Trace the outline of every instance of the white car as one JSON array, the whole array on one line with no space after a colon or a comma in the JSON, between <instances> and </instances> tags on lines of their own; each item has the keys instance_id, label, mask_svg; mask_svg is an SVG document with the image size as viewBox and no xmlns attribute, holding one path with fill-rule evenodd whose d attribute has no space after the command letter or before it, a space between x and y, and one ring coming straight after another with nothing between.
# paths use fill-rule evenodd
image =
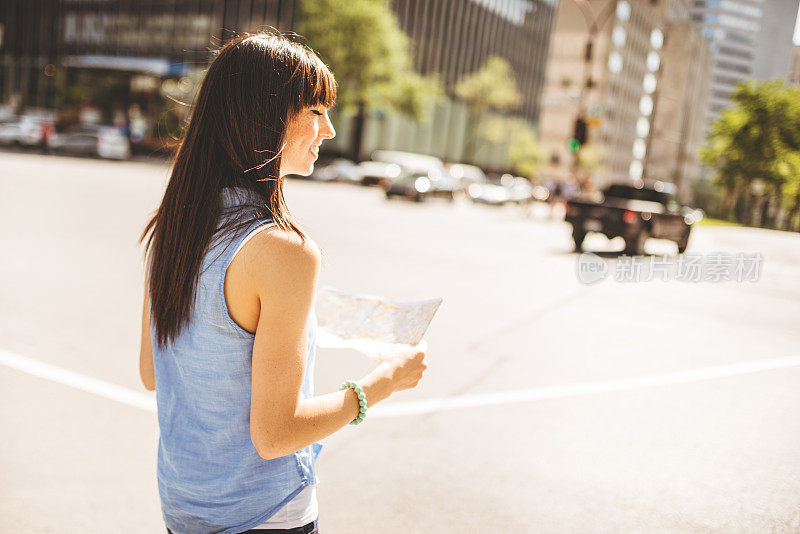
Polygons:
<instances>
[{"instance_id":1,"label":"white car","mask_svg":"<svg viewBox=\"0 0 800 534\"><path fill-rule=\"evenodd\" d=\"M474 165L455 163L446 166L446 169L453 178L460 180L463 188L467 188L470 184L484 184L489 182L489 179L481 168Z\"/></svg>"},{"instance_id":2,"label":"white car","mask_svg":"<svg viewBox=\"0 0 800 534\"><path fill-rule=\"evenodd\" d=\"M13 118L11 119L0 122L0 145L9 145L20 144L20 140L23 135L22 126L19 118Z\"/></svg>"},{"instance_id":3,"label":"white car","mask_svg":"<svg viewBox=\"0 0 800 534\"><path fill-rule=\"evenodd\" d=\"M384 185L392 182L407 173L401 166L395 163L391 163L375 161L363 161L356 166L354 173L358 180L363 185Z\"/></svg>"},{"instance_id":4,"label":"white car","mask_svg":"<svg viewBox=\"0 0 800 534\"><path fill-rule=\"evenodd\" d=\"M357 165L348 159L342 158L338 158L327 164L316 167L314 171L309 178L320 181L328 181L359 182L360 178L357 174Z\"/></svg>"},{"instance_id":5,"label":"white car","mask_svg":"<svg viewBox=\"0 0 800 534\"><path fill-rule=\"evenodd\" d=\"M130 158L130 145L128 140L118 129L107 126L84 126L75 131L55 134L50 138L49 143L50 148L57 152L81 155L97 156L102 158L123 160Z\"/></svg>"},{"instance_id":6,"label":"white car","mask_svg":"<svg viewBox=\"0 0 800 534\"><path fill-rule=\"evenodd\" d=\"M13 117L1 123L0 124L0 144L8 145L35 146L41 144L44 139L45 133L45 129L52 126L52 122L47 117L22 115L24 116Z\"/></svg>"}]
</instances>

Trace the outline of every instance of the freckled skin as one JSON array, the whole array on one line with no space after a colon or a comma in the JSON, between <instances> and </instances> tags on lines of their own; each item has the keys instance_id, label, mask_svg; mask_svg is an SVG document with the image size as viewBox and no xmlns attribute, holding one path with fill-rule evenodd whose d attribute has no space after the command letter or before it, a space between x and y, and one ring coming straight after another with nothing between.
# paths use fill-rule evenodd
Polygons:
<instances>
[{"instance_id":1,"label":"freckled skin","mask_svg":"<svg viewBox=\"0 0 800 534\"><path fill-rule=\"evenodd\" d=\"M280 173L281 177L290 174L305 176L310 175L318 155L318 146L326 139L332 139L336 134L329 118L327 109L322 105L303 109L287 126L286 144L281 157L281 166Z\"/></svg>"}]
</instances>

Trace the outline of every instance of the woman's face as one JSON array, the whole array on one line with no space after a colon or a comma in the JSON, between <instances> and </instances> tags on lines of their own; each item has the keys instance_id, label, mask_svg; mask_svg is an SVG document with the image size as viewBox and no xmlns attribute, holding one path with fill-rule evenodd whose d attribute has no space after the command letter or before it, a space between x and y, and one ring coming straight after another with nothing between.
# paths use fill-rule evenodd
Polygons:
<instances>
[{"instance_id":1,"label":"woman's face","mask_svg":"<svg viewBox=\"0 0 800 534\"><path fill-rule=\"evenodd\" d=\"M280 176L282 177L288 174L307 176L313 171L313 166L319 155L319 147L324 139L332 139L336 133L328 117L328 109L323 106L315 106L302 109L287 126L286 139L286 145L281 156Z\"/></svg>"}]
</instances>

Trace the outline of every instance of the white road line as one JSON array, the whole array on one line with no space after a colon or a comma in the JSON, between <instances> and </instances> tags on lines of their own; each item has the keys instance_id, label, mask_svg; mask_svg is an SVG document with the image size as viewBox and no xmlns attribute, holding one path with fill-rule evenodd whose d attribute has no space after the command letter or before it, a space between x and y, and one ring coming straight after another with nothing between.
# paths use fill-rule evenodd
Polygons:
<instances>
[{"instance_id":1,"label":"white road line","mask_svg":"<svg viewBox=\"0 0 800 534\"><path fill-rule=\"evenodd\" d=\"M156 405L155 396L129 389L125 387L74 372L0 349L0 364L42 378L132 406L152 412L156 412Z\"/></svg>"},{"instance_id":2,"label":"white road line","mask_svg":"<svg viewBox=\"0 0 800 534\"><path fill-rule=\"evenodd\" d=\"M688 383L728 377L800 365L800 355L795 356L751 361L719 366L700 368L684 371L647 375L625 379L577 383L540 387L496 393L470 395L410 402L396 405L375 406L372 417L389 417L427 413L464 408L516 403L530 401L570 397Z\"/></svg>"},{"instance_id":3,"label":"white road line","mask_svg":"<svg viewBox=\"0 0 800 534\"><path fill-rule=\"evenodd\" d=\"M517 403L529 401L573 397L710 380L790 367L800 366L800 355L787 357L750 361L669 373L647 375L625 379L577 383L539 387L495 393L470 395L405 402L390 403L376 406L369 409L371 418L396 417L465 408ZM151 412L156 412L155 396L84 375L0 349L0 364L39 377Z\"/></svg>"}]
</instances>

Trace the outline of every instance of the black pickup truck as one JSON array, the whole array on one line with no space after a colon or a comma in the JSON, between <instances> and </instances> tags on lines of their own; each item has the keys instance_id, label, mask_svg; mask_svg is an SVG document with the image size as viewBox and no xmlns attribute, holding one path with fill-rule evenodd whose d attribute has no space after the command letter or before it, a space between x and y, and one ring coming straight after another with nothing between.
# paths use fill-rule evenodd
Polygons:
<instances>
[{"instance_id":1,"label":"black pickup truck","mask_svg":"<svg viewBox=\"0 0 800 534\"><path fill-rule=\"evenodd\" d=\"M681 205L676 198L674 185L666 182L655 182L652 186L641 187L625 184L614 184L605 189L597 200L579 197L565 203L565 220L573 226L573 238L576 250L580 250L583 242L588 232L598 232L604 234L609 240L621 235L625 241L625 253L632 255L644 254L644 244L649 237L676 241L679 253L685 252L693 224L702 218L702 212Z\"/></svg>"}]
</instances>

